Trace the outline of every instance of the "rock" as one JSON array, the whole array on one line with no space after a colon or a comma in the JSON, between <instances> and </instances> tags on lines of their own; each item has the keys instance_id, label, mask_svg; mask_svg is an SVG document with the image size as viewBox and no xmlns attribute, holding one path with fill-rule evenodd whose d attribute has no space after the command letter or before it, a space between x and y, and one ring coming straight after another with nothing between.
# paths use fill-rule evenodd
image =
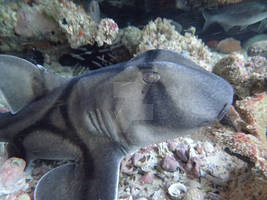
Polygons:
<instances>
[{"instance_id":1,"label":"rock","mask_svg":"<svg viewBox=\"0 0 267 200\"><path fill-rule=\"evenodd\" d=\"M214 147L211 143L206 141L205 143L204 141L204 144L202 146L207 155L211 153L215 152L215 148Z\"/></svg>"},{"instance_id":2,"label":"rock","mask_svg":"<svg viewBox=\"0 0 267 200\"><path fill-rule=\"evenodd\" d=\"M247 124L247 129L252 129L254 130L249 132L253 134L264 144L267 145L266 135L267 123L267 94L265 93L261 93L254 97L248 97L242 100L238 101L236 101L235 106L237 110L240 114L242 118Z\"/></svg>"},{"instance_id":3,"label":"rock","mask_svg":"<svg viewBox=\"0 0 267 200\"><path fill-rule=\"evenodd\" d=\"M242 49L241 46L240 41L236 40L233 38L227 38L225 39L220 41L217 46L218 50L223 53L231 53L236 51L240 51Z\"/></svg>"},{"instance_id":4,"label":"rock","mask_svg":"<svg viewBox=\"0 0 267 200\"><path fill-rule=\"evenodd\" d=\"M201 175L200 166L201 168L202 162L201 164L201 159L197 157L193 157L189 159L185 166L185 170L188 172L196 178L200 177Z\"/></svg>"},{"instance_id":5,"label":"rock","mask_svg":"<svg viewBox=\"0 0 267 200\"><path fill-rule=\"evenodd\" d=\"M265 180L250 172L248 173L244 173L237 176L238 178L234 180L229 184L228 195L228 200L246 200L244 199L266 200L267 198L267 183L265 178Z\"/></svg>"},{"instance_id":6,"label":"rock","mask_svg":"<svg viewBox=\"0 0 267 200\"><path fill-rule=\"evenodd\" d=\"M250 75L245 66L246 60L245 62L245 58L241 55L236 53L234 53L230 55L230 56L222 58L218 63L216 63L213 69L213 72L227 80L233 87L235 91L235 93L238 97L242 98L250 95L250 86L249 81Z\"/></svg>"},{"instance_id":7,"label":"rock","mask_svg":"<svg viewBox=\"0 0 267 200\"><path fill-rule=\"evenodd\" d=\"M31 7L27 5L25 5L17 11L17 23L15 28L15 32L19 35L23 37L33 37L41 39L50 39L55 40L55 34L59 34L59 29L56 23L50 18L42 13L42 12L37 6Z\"/></svg>"},{"instance_id":8,"label":"rock","mask_svg":"<svg viewBox=\"0 0 267 200\"><path fill-rule=\"evenodd\" d=\"M248 47L247 54L250 56L262 56L266 58L267 58L267 41L261 41L253 43L249 48Z\"/></svg>"},{"instance_id":9,"label":"rock","mask_svg":"<svg viewBox=\"0 0 267 200\"><path fill-rule=\"evenodd\" d=\"M144 154L138 152L134 154L132 158L133 165L136 167L140 167L145 160L146 159Z\"/></svg>"},{"instance_id":10,"label":"rock","mask_svg":"<svg viewBox=\"0 0 267 200\"><path fill-rule=\"evenodd\" d=\"M196 188L191 188L193 189L190 189L186 192L184 197L183 200L204 200L204 196L202 191Z\"/></svg>"},{"instance_id":11,"label":"rock","mask_svg":"<svg viewBox=\"0 0 267 200\"><path fill-rule=\"evenodd\" d=\"M174 152L176 149L178 144L176 144L178 143L172 140L169 140L168 143L168 147L170 151Z\"/></svg>"},{"instance_id":12,"label":"rock","mask_svg":"<svg viewBox=\"0 0 267 200\"><path fill-rule=\"evenodd\" d=\"M127 198L121 198L118 200L133 200L133 197L131 196Z\"/></svg>"},{"instance_id":13,"label":"rock","mask_svg":"<svg viewBox=\"0 0 267 200\"><path fill-rule=\"evenodd\" d=\"M152 184L154 179L154 175L152 173L148 172L146 172L141 178L139 181L144 184Z\"/></svg>"},{"instance_id":14,"label":"rock","mask_svg":"<svg viewBox=\"0 0 267 200\"><path fill-rule=\"evenodd\" d=\"M214 132L220 139L226 148L226 151L232 155L234 155L241 159L247 163L253 166L253 170L257 171L260 175L261 173L266 180L267 176L267 146L261 141L256 137L250 134L246 134L241 132L234 132L228 129L224 128L219 128L221 129L215 129Z\"/></svg>"},{"instance_id":15,"label":"rock","mask_svg":"<svg viewBox=\"0 0 267 200\"><path fill-rule=\"evenodd\" d=\"M25 182L25 178L24 169L26 165L26 163L23 159L12 157L5 161L3 165L1 166L0 171L0 195L3 194L7 194L16 192L23 188L26 184Z\"/></svg>"},{"instance_id":16,"label":"rock","mask_svg":"<svg viewBox=\"0 0 267 200\"><path fill-rule=\"evenodd\" d=\"M188 161L189 157L189 146L182 143L180 143L176 148L175 153L176 155L181 161L186 162Z\"/></svg>"},{"instance_id":17,"label":"rock","mask_svg":"<svg viewBox=\"0 0 267 200\"><path fill-rule=\"evenodd\" d=\"M179 164L175 159L174 157L170 156L167 155L167 157L166 155L162 162L162 168L167 171L172 172L176 171L179 166Z\"/></svg>"},{"instance_id":18,"label":"rock","mask_svg":"<svg viewBox=\"0 0 267 200\"><path fill-rule=\"evenodd\" d=\"M28 194L24 193L23 194L17 197L16 200L31 200L30 196Z\"/></svg>"}]
</instances>

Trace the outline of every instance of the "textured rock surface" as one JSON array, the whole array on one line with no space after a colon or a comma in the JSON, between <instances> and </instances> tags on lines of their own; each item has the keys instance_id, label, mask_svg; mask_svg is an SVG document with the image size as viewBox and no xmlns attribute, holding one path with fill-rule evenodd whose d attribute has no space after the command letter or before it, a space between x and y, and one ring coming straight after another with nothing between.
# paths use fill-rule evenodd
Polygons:
<instances>
[{"instance_id":1,"label":"textured rock surface","mask_svg":"<svg viewBox=\"0 0 267 200\"><path fill-rule=\"evenodd\" d=\"M222 77L231 83L235 91L235 94L241 99L256 93L262 92L267 90L266 80L267 74L267 70L266 66L267 62L265 58L258 56L253 57L246 59L243 54L234 53L229 56L222 58L219 62L214 65L213 72Z\"/></svg>"}]
</instances>

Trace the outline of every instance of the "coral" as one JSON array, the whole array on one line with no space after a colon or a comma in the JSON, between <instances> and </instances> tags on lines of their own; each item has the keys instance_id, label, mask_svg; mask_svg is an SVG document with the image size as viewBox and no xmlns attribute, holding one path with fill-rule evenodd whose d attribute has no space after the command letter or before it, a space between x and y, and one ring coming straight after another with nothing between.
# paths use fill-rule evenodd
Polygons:
<instances>
[{"instance_id":1,"label":"coral","mask_svg":"<svg viewBox=\"0 0 267 200\"><path fill-rule=\"evenodd\" d=\"M58 1L54 1L46 0L40 2L43 8L43 10L47 15L51 17L57 22L59 26L66 35L68 41L72 48L77 48L80 46L88 44L93 45L96 41L99 46L101 46L104 44L111 44L112 41L116 36L118 32L118 26L113 20L109 19L102 19L99 25L88 15L85 12L81 7L77 7L73 2L66 0Z\"/></svg>"},{"instance_id":2,"label":"coral","mask_svg":"<svg viewBox=\"0 0 267 200\"><path fill-rule=\"evenodd\" d=\"M103 19L97 24L85 11L82 7L78 6L69 0L45 0L43 1L37 0L30 6L23 2L14 3L14 6L10 3L3 6L0 11L0 24L2 28L0 30L0 38L4 41L1 45L1 49L6 50L19 49L17 48L26 42L46 41L59 42L63 44L66 39L72 48L77 48L84 45L94 45L96 42L98 46L111 45L113 40L115 39L118 33L118 25L111 19ZM13 43L4 38L11 38ZM15 40L19 45L13 45ZM23 37L18 37L17 35L21 36Z\"/></svg>"},{"instance_id":3,"label":"coral","mask_svg":"<svg viewBox=\"0 0 267 200\"><path fill-rule=\"evenodd\" d=\"M198 63L207 70L211 70L211 63L218 59L210 52L203 42L191 33L185 33L184 36L175 30L175 26L171 25L170 20L158 18L153 21L149 22L143 29L141 39L136 51L136 53L151 49L168 49L173 50L179 53L183 54Z\"/></svg>"},{"instance_id":4,"label":"coral","mask_svg":"<svg viewBox=\"0 0 267 200\"><path fill-rule=\"evenodd\" d=\"M231 83L231 84L235 90L235 93L239 96L243 97L244 96L248 96L249 94L248 86L249 74L246 69L245 66L245 59L242 55L235 53L227 57L223 58L217 63L215 65L213 69L213 72L224 78Z\"/></svg>"},{"instance_id":5,"label":"coral","mask_svg":"<svg viewBox=\"0 0 267 200\"><path fill-rule=\"evenodd\" d=\"M217 138L217 142L221 143L223 145L228 149L230 153L237 156L242 159L251 164L252 163L253 165L253 169L261 174L266 178L267 178L267 146L261 141L256 137L252 135L243 133L241 132L235 132L229 129L222 127L218 127L220 128L215 128L212 132Z\"/></svg>"},{"instance_id":6,"label":"coral","mask_svg":"<svg viewBox=\"0 0 267 200\"><path fill-rule=\"evenodd\" d=\"M136 27L132 26L128 26L128 27L123 29L121 32L121 41L124 45L129 51L132 55L134 54L141 38L141 34L142 34L141 30Z\"/></svg>"},{"instance_id":7,"label":"coral","mask_svg":"<svg viewBox=\"0 0 267 200\"><path fill-rule=\"evenodd\" d=\"M253 133L263 144L267 145L266 135L267 127L266 128L267 122L267 95L266 93L262 93L260 94L259 94L255 97L248 97L243 100L235 102L235 106L237 110L240 114L242 118L247 123L251 130L252 129L253 129Z\"/></svg>"},{"instance_id":8,"label":"coral","mask_svg":"<svg viewBox=\"0 0 267 200\"><path fill-rule=\"evenodd\" d=\"M48 39L52 40L53 41L57 41L60 35L59 30L56 23L50 18L45 15L42 11L39 6L35 6L31 7L27 5L24 5L18 10L17 15L17 22L15 28L15 32L19 35L25 37L29 37L41 40Z\"/></svg>"},{"instance_id":9,"label":"coral","mask_svg":"<svg viewBox=\"0 0 267 200\"><path fill-rule=\"evenodd\" d=\"M4 194L5 195L13 193L17 193L21 190L25 189L28 187L25 178L26 180L26 174L24 173L24 169L26 165L26 163L23 159L13 157L6 160L0 168L0 196Z\"/></svg>"},{"instance_id":10,"label":"coral","mask_svg":"<svg viewBox=\"0 0 267 200\"><path fill-rule=\"evenodd\" d=\"M97 42L98 46L102 46L105 44L111 45L113 40L116 38L119 31L118 26L112 19L105 18L101 20L98 26L98 28L95 41Z\"/></svg>"},{"instance_id":11,"label":"coral","mask_svg":"<svg viewBox=\"0 0 267 200\"><path fill-rule=\"evenodd\" d=\"M17 21L16 14L18 7L16 4L7 4L1 3L0 16L0 36L3 37L9 37L9 36L14 34L14 29L13 29Z\"/></svg>"},{"instance_id":12,"label":"coral","mask_svg":"<svg viewBox=\"0 0 267 200\"><path fill-rule=\"evenodd\" d=\"M259 56L250 58L251 59L246 60L242 54L234 53L229 56L222 58L219 62L214 65L213 72L222 77L231 83L234 89L237 96L242 99L248 96L256 93L261 92L266 90L266 79L267 75L266 62L267 62L265 58Z\"/></svg>"},{"instance_id":13,"label":"coral","mask_svg":"<svg viewBox=\"0 0 267 200\"><path fill-rule=\"evenodd\" d=\"M257 55L267 57L267 41L265 40L266 41L261 41L255 42L252 44L250 46L247 51L248 55L251 56L255 56Z\"/></svg>"}]
</instances>

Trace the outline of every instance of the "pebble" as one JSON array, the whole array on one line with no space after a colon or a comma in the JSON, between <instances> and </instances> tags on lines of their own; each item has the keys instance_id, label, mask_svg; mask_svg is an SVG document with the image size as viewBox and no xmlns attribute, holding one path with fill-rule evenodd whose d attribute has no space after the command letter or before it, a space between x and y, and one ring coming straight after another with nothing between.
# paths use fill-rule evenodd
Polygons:
<instances>
[{"instance_id":1,"label":"pebble","mask_svg":"<svg viewBox=\"0 0 267 200\"><path fill-rule=\"evenodd\" d=\"M182 143L180 143L176 148L175 153L176 155L181 161L186 162L188 161L189 157L189 146Z\"/></svg>"},{"instance_id":2,"label":"pebble","mask_svg":"<svg viewBox=\"0 0 267 200\"><path fill-rule=\"evenodd\" d=\"M145 155L141 153L135 153L132 158L133 165L136 167L140 167L145 160Z\"/></svg>"},{"instance_id":3,"label":"pebble","mask_svg":"<svg viewBox=\"0 0 267 200\"><path fill-rule=\"evenodd\" d=\"M218 50L222 53L231 53L236 51L240 51L242 49L241 46L240 41L236 40L233 38L227 38L225 39L220 41L217 46Z\"/></svg>"},{"instance_id":4,"label":"pebble","mask_svg":"<svg viewBox=\"0 0 267 200\"><path fill-rule=\"evenodd\" d=\"M207 142L204 142L204 144L202 146L207 155L211 153L215 152L215 148L214 147L211 143Z\"/></svg>"},{"instance_id":5,"label":"pebble","mask_svg":"<svg viewBox=\"0 0 267 200\"><path fill-rule=\"evenodd\" d=\"M148 172L146 173L141 177L139 181L144 184L152 184L154 179L154 175L152 173Z\"/></svg>"},{"instance_id":6,"label":"pebble","mask_svg":"<svg viewBox=\"0 0 267 200\"><path fill-rule=\"evenodd\" d=\"M16 200L31 200L30 196L27 194L25 193L21 195L16 198Z\"/></svg>"},{"instance_id":7,"label":"pebble","mask_svg":"<svg viewBox=\"0 0 267 200\"><path fill-rule=\"evenodd\" d=\"M185 167L186 171L191 172L192 175L197 178L201 176L201 172L200 167L202 166L201 159L197 157L192 157L192 159L191 157L187 163L186 163Z\"/></svg>"},{"instance_id":8,"label":"pebble","mask_svg":"<svg viewBox=\"0 0 267 200\"><path fill-rule=\"evenodd\" d=\"M179 164L175 159L173 156L168 156L169 155L165 156L165 157L162 162L162 168L167 171L172 172L176 171L179 166Z\"/></svg>"}]
</instances>

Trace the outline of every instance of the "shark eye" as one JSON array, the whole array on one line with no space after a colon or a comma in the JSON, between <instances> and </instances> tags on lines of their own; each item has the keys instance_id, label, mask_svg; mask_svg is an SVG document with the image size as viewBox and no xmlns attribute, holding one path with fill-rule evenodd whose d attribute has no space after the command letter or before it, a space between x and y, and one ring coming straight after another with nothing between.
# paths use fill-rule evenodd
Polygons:
<instances>
[{"instance_id":1,"label":"shark eye","mask_svg":"<svg viewBox=\"0 0 267 200\"><path fill-rule=\"evenodd\" d=\"M153 83L157 82L160 78L160 75L156 72L145 72L143 75L143 80L147 83Z\"/></svg>"}]
</instances>

